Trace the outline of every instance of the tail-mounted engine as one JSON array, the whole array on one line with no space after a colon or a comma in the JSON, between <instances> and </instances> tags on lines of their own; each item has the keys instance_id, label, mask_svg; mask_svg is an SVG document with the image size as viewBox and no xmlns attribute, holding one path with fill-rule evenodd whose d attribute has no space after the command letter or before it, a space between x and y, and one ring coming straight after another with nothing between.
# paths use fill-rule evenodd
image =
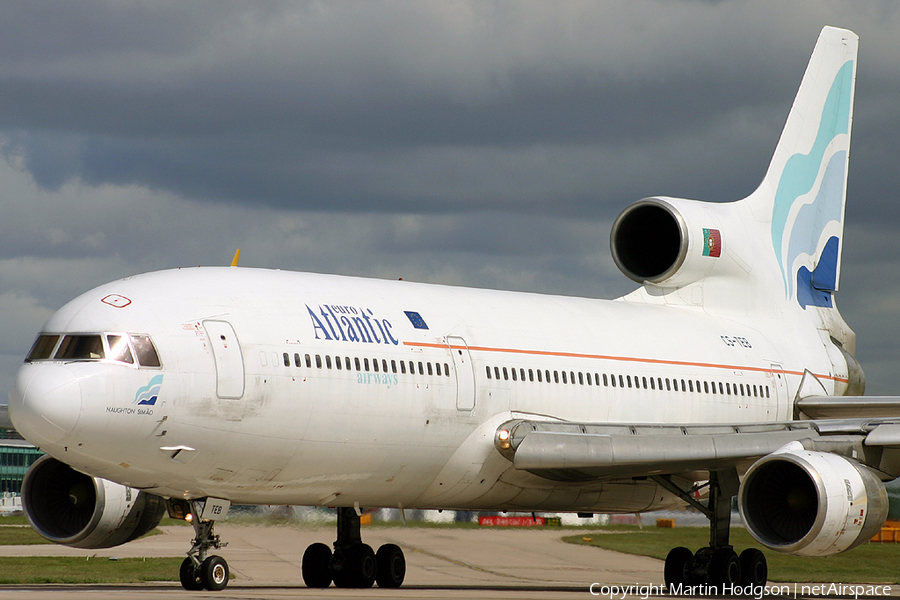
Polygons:
<instances>
[{"instance_id":1,"label":"tail-mounted engine","mask_svg":"<svg viewBox=\"0 0 900 600\"><path fill-rule=\"evenodd\" d=\"M717 212L721 210L721 205L685 199L650 197L632 204L621 213L612 226L610 244L613 258L619 268L626 276L639 283L647 282L668 287L678 287L695 282L707 275L723 252L722 230Z\"/></svg>"},{"instance_id":2,"label":"tail-mounted engine","mask_svg":"<svg viewBox=\"0 0 900 600\"><path fill-rule=\"evenodd\" d=\"M33 464L23 479L22 495L23 507L30 522L37 532L50 541L68 546L93 549L113 547L140 537L158 525L166 509L165 500L161 497L114 483L103 479L90 477L49 456L44 456Z\"/></svg>"},{"instance_id":3,"label":"tail-mounted engine","mask_svg":"<svg viewBox=\"0 0 900 600\"><path fill-rule=\"evenodd\" d=\"M802 450L790 450L771 454L757 461L746 473L739 494L739 507L746 528L759 542L772 549L787 553L808 556L827 556L850 549L870 539L882 526L887 516L889 506L885 487L873 472L856 462L832 453Z\"/></svg>"}]
</instances>

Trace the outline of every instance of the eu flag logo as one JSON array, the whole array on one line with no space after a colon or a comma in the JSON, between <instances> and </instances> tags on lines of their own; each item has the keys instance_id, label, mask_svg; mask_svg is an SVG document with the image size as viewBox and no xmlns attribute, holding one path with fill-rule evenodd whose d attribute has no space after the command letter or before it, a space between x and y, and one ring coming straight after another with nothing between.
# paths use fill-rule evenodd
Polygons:
<instances>
[{"instance_id":1,"label":"eu flag logo","mask_svg":"<svg viewBox=\"0 0 900 600\"><path fill-rule=\"evenodd\" d=\"M407 316L414 328L419 329L428 330L429 328L419 313L414 311L404 311L405 315Z\"/></svg>"}]
</instances>

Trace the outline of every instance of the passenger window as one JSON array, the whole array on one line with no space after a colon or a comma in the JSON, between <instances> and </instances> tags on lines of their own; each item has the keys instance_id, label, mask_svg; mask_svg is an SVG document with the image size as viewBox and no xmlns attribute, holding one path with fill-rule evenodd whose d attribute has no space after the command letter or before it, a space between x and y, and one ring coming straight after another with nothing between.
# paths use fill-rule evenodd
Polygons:
<instances>
[{"instance_id":1,"label":"passenger window","mask_svg":"<svg viewBox=\"0 0 900 600\"><path fill-rule=\"evenodd\" d=\"M312 368L311 357L309 354L305 354L305 363L307 368Z\"/></svg>"},{"instance_id":2,"label":"passenger window","mask_svg":"<svg viewBox=\"0 0 900 600\"><path fill-rule=\"evenodd\" d=\"M144 367L160 367L161 365L159 357L151 339L146 335L130 335L139 364Z\"/></svg>"},{"instance_id":3,"label":"passenger window","mask_svg":"<svg viewBox=\"0 0 900 600\"><path fill-rule=\"evenodd\" d=\"M441 367L440 363L435 363L436 374L439 376L441 375Z\"/></svg>"},{"instance_id":4,"label":"passenger window","mask_svg":"<svg viewBox=\"0 0 900 600\"><path fill-rule=\"evenodd\" d=\"M449 365L446 362L444 365L445 376L449 377L450 375Z\"/></svg>"},{"instance_id":5,"label":"passenger window","mask_svg":"<svg viewBox=\"0 0 900 600\"><path fill-rule=\"evenodd\" d=\"M567 375L564 370L561 374L562 376L562 382L563 384L567 384L568 383L567 379Z\"/></svg>"},{"instance_id":6,"label":"passenger window","mask_svg":"<svg viewBox=\"0 0 900 600\"><path fill-rule=\"evenodd\" d=\"M290 360L289 353L285 352L282 357L283 359L283 363L285 367L289 367L290 365ZM330 364L329 367L330 369Z\"/></svg>"},{"instance_id":7,"label":"passenger window","mask_svg":"<svg viewBox=\"0 0 900 600\"><path fill-rule=\"evenodd\" d=\"M351 370L351 361L350 357L345 357L345 369L349 371Z\"/></svg>"},{"instance_id":8,"label":"passenger window","mask_svg":"<svg viewBox=\"0 0 900 600\"><path fill-rule=\"evenodd\" d=\"M492 377L491 370L490 366L486 366L486 373L487 379L491 379Z\"/></svg>"},{"instance_id":9,"label":"passenger window","mask_svg":"<svg viewBox=\"0 0 900 600\"><path fill-rule=\"evenodd\" d=\"M402 374L406 374L406 362L401 360L399 364L400 366L400 370Z\"/></svg>"},{"instance_id":10,"label":"passenger window","mask_svg":"<svg viewBox=\"0 0 900 600\"><path fill-rule=\"evenodd\" d=\"M495 379L500 380L500 372L499 367L494 366Z\"/></svg>"},{"instance_id":11,"label":"passenger window","mask_svg":"<svg viewBox=\"0 0 900 600\"><path fill-rule=\"evenodd\" d=\"M104 358L104 354L103 347L100 335L67 335L63 339L56 353L55 358L59 360L99 360Z\"/></svg>"},{"instance_id":12,"label":"passenger window","mask_svg":"<svg viewBox=\"0 0 900 600\"><path fill-rule=\"evenodd\" d=\"M508 371L507 367L503 367L503 379L508 381L509 377Z\"/></svg>"},{"instance_id":13,"label":"passenger window","mask_svg":"<svg viewBox=\"0 0 900 600\"><path fill-rule=\"evenodd\" d=\"M361 368L359 356L354 358L355 367L356 371L361 371Z\"/></svg>"},{"instance_id":14,"label":"passenger window","mask_svg":"<svg viewBox=\"0 0 900 600\"><path fill-rule=\"evenodd\" d=\"M422 361L418 362L418 371L420 375L425 375L424 368Z\"/></svg>"},{"instance_id":15,"label":"passenger window","mask_svg":"<svg viewBox=\"0 0 900 600\"><path fill-rule=\"evenodd\" d=\"M126 337L121 335L107 335L107 340L110 350L110 358L113 360L129 364L134 364L133 356Z\"/></svg>"},{"instance_id":16,"label":"passenger window","mask_svg":"<svg viewBox=\"0 0 900 600\"><path fill-rule=\"evenodd\" d=\"M395 360L392 360L391 363L391 369L392 373L397 373L397 365Z\"/></svg>"},{"instance_id":17,"label":"passenger window","mask_svg":"<svg viewBox=\"0 0 900 600\"><path fill-rule=\"evenodd\" d=\"M301 365L301 358L299 354L298 353L294 353L293 357L294 361L294 366L299 368Z\"/></svg>"},{"instance_id":18,"label":"passenger window","mask_svg":"<svg viewBox=\"0 0 900 600\"><path fill-rule=\"evenodd\" d=\"M427 367L427 371L429 376L433 375L433 372L432 363L428 362L430 363L426 363Z\"/></svg>"},{"instance_id":19,"label":"passenger window","mask_svg":"<svg viewBox=\"0 0 900 600\"><path fill-rule=\"evenodd\" d=\"M513 381L517 381L517 373L515 368L511 368L511 373L512 379Z\"/></svg>"},{"instance_id":20,"label":"passenger window","mask_svg":"<svg viewBox=\"0 0 900 600\"><path fill-rule=\"evenodd\" d=\"M542 371L539 369L537 369L536 372L537 376L537 380L538 382L542 382Z\"/></svg>"},{"instance_id":21,"label":"passenger window","mask_svg":"<svg viewBox=\"0 0 900 600\"><path fill-rule=\"evenodd\" d=\"M580 385L584 385L584 381L583 374L584 373L580 372L578 374L578 380Z\"/></svg>"},{"instance_id":22,"label":"passenger window","mask_svg":"<svg viewBox=\"0 0 900 600\"><path fill-rule=\"evenodd\" d=\"M315 358L316 367L319 369L323 368L322 367L322 362L321 357L320 355L316 355Z\"/></svg>"},{"instance_id":23,"label":"passenger window","mask_svg":"<svg viewBox=\"0 0 900 600\"><path fill-rule=\"evenodd\" d=\"M341 357L335 357L335 367L339 370L343 369L342 368L342 361Z\"/></svg>"},{"instance_id":24,"label":"passenger window","mask_svg":"<svg viewBox=\"0 0 900 600\"><path fill-rule=\"evenodd\" d=\"M30 362L36 360L46 360L50 358L55 347L60 337L59 335L53 335L41 334L37 338L27 356L24 362Z\"/></svg>"}]
</instances>

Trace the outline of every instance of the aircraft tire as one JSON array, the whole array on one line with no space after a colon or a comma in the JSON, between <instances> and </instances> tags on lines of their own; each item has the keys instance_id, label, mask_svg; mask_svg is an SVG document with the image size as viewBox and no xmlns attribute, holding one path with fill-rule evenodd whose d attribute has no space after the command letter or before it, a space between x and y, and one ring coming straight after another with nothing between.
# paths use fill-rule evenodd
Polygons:
<instances>
[{"instance_id":1,"label":"aircraft tire","mask_svg":"<svg viewBox=\"0 0 900 600\"><path fill-rule=\"evenodd\" d=\"M406 566L405 557L401 548L393 544L385 544L380 547L375 555L377 568L376 573L376 581L379 588L397 588L401 586L405 577Z\"/></svg>"},{"instance_id":2,"label":"aircraft tire","mask_svg":"<svg viewBox=\"0 0 900 600\"><path fill-rule=\"evenodd\" d=\"M741 564L741 586L764 586L767 581L767 562L763 552L754 548L749 548L742 552L739 559Z\"/></svg>"},{"instance_id":3,"label":"aircraft tire","mask_svg":"<svg viewBox=\"0 0 900 600\"><path fill-rule=\"evenodd\" d=\"M199 570L195 568L194 564L191 558L189 557L182 562L179 573L179 579L184 589L190 591L198 591L203 589L203 583L200 577Z\"/></svg>"},{"instance_id":4,"label":"aircraft tire","mask_svg":"<svg viewBox=\"0 0 900 600\"><path fill-rule=\"evenodd\" d=\"M216 554L205 559L200 567L200 578L205 589L211 591L221 591L227 586L229 578L229 569L226 560Z\"/></svg>"},{"instance_id":5,"label":"aircraft tire","mask_svg":"<svg viewBox=\"0 0 900 600\"><path fill-rule=\"evenodd\" d=\"M369 588L374 585L377 567L374 550L366 544L358 543L346 548L336 550L332 558L332 574L335 586L345 588Z\"/></svg>"},{"instance_id":6,"label":"aircraft tire","mask_svg":"<svg viewBox=\"0 0 900 600\"><path fill-rule=\"evenodd\" d=\"M741 581L741 564L737 554L732 548L718 548L713 553L708 568L708 574L707 581L710 585L735 586L740 585Z\"/></svg>"},{"instance_id":7,"label":"aircraft tire","mask_svg":"<svg viewBox=\"0 0 900 600\"><path fill-rule=\"evenodd\" d=\"M676 547L669 552L665 560L664 571L664 578L667 588L671 592L672 588L677 586L690 585L690 569L693 563L694 555L692 551L685 547Z\"/></svg>"},{"instance_id":8,"label":"aircraft tire","mask_svg":"<svg viewBox=\"0 0 900 600\"><path fill-rule=\"evenodd\" d=\"M315 543L308 546L303 556L301 565L302 575L305 585L310 588L328 588L331 584L332 580L331 567L332 552L329 546L322 543Z\"/></svg>"}]
</instances>

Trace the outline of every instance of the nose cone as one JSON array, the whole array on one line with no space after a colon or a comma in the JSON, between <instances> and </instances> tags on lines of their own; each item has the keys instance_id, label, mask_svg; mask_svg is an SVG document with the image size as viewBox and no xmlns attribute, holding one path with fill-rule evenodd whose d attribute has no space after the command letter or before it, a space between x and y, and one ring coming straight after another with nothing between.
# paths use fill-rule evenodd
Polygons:
<instances>
[{"instance_id":1,"label":"nose cone","mask_svg":"<svg viewBox=\"0 0 900 600\"><path fill-rule=\"evenodd\" d=\"M79 418L82 406L82 390L78 378L65 364L25 364L20 369L9 398L9 409L10 417L17 430L27 439L37 445L57 443L71 433Z\"/></svg>"}]
</instances>

